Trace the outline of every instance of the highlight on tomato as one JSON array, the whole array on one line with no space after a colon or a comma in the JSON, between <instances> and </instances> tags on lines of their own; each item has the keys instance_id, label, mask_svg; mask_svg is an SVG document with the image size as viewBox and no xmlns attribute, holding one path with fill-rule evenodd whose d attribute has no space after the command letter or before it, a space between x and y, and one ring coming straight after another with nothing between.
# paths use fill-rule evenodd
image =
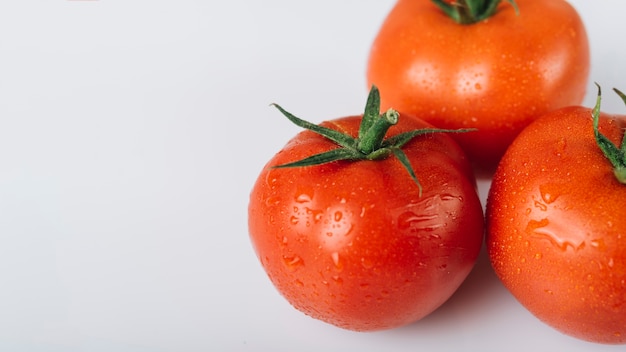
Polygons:
<instances>
[{"instance_id":1,"label":"highlight on tomato","mask_svg":"<svg viewBox=\"0 0 626 352\"><path fill-rule=\"evenodd\" d=\"M432 0L398 0L382 25L373 42L369 56L366 75L368 84L376 84L380 89L383 109L391 107L413 116L417 116L440 128L452 129L473 127L479 130L475 133L452 135L466 152L480 173L490 175L508 146L518 133L533 120L547 112L566 106L581 104L586 93L590 62L589 45L585 27L577 11L566 0Z\"/></svg>"},{"instance_id":2,"label":"highlight on tomato","mask_svg":"<svg viewBox=\"0 0 626 352\"><path fill-rule=\"evenodd\" d=\"M306 129L295 136L263 168L251 192L248 211L249 235L255 251L271 282L293 307L314 318L345 329L364 331L388 329L408 324L424 317L443 304L457 289L474 266L483 241L484 217L470 163L462 150L447 133L474 133L463 130L443 130L390 109L381 114L378 88L372 87L363 115L332 119L318 125L302 120L275 104L279 111L297 125Z\"/></svg>"},{"instance_id":3,"label":"highlight on tomato","mask_svg":"<svg viewBox=\"0 0 626 352\"><path fill-rule=\"evenodd\" d=\"M486 206L487 228L486 244L492 265L498 277L518 301L543 322L568 335L592 342L611 344L626 344L626 175L626 116L601 113L601 93L599 89L597 103L593 109L579 106L563 108L547 114L530 124L515 140L505 154L495 173ZM626 102L626 96L618 90L614 90Z\"/></svg>"}]
</instances>

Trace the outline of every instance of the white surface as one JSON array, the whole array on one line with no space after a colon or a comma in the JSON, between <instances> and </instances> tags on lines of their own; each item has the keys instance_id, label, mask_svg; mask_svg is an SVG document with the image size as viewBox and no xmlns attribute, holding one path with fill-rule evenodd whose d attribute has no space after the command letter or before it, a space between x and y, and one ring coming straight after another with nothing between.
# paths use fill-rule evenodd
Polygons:
<instances>
[{"instance_id":1,"label":"white surface","mask_svg":"<svg viewBox=\"0 0 626 352\"><path fill-rule=\"evenodd\" d=\"M0 351L555 351L624 351L624 346L593 345L562 335L535 319L516 302L497 281L484 257L458 293L435 313L412 326L378 333L353 333L320 323L294 310L272 287L252 251L247 232L247 195L261 167L298 129L267 105L276 101L301 117L316 121L362 112L367 92L364 75L366 58L371 41L394 0L291 1L121 0L74 1L64 0L8 0L0 3ZM614 87L626 88L626 47L619 39L626 29L622 18L626 5L622 0L572 0L586 22L593 52L591 79L605 86L604 111L626 113L626 108L608 89ZM593 104L595 91L591 83L585 105ZM480 184L484 198L488 184Z\"/></svg>"}]
</instances>

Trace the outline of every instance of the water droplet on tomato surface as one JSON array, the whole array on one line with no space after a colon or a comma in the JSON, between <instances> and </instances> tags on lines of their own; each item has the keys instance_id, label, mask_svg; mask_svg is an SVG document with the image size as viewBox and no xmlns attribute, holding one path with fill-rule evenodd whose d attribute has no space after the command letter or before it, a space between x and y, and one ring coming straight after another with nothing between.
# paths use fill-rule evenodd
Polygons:
<instances>
[{"instance_id":1,"label":"water droplet on tomato surface","mask_svg":"<svg viewBox=\"0 0 626 352\"><path fill-rule=\"evenodd\" d=\"M561 187L557 185L551 184L547 184L539 187L540 194L542 199L546 204L550 204L554 202L558 199L560 195L560 191Z\"/></svg>"},{"instance_id":2,"label":"water droplet on tomato surface","mask_svg":"<svg viewBox=\"0 0 626 352\"><path fill-rule=\"evenodd\" d=\"M363 257L360 261L362 266L366 269L370 269L373 268L374 265L372 261L369 259Z\"/></svg>"},{"instance_id":3,"label":"water droplet on tomato surface","mask_svg":"<svg viewBox=\"0 0 626 352\"><path fill-rule=\"evenodd\" d=\"M609 268L613 268L614 266L614 260L612 257L608 259L607 265Z\"/></svg>"},{"instance_id":4,"label":"water droplet on tomato surface","mask_svg":"<svg viewBox=\"0 0 626 352\"><path fill-rule=\"evenodd\" d=\"M285 265L289 270L294 271L298 269L303 266L304 266L304 262L300 256L294 255L291 255L287 256L283 256L283 261Z\"/></svg>"},{"instance_id":5,"label":"water droplet on tomato surface","mask_svg":"<svg viewBox=\"0 0 626 352\"><path fill-rule=\"evenodd\" d=\"M343 279L337 275L333 276L332 277L333 281L338 284L340 285L343 284Z\"/></svg>"},{"instance_id":6,"label":"water droplet on tomato surface","mask_svg":"<svg viewBox=\"0 0 626 352\"><path fill-rule=\"evenodd\" d=\"M310 194L303 193L296 196L295 201L298 203L307 203L312 201L312 196L308 195Z\"/></svg>"},{"instance_id":7,"label":"water droplet on tomato surface","mask_svg":"<svg viewBox=\"0 0 626 352\"><path fill-rule=\"evenodd\" d=\"M335 252L331 253L331 258L336 268L340 268L340 261L339 254L338 252Z\"/></svg>"},{"instance_id":8,"label":"water droplet on tomato surface","mask_svg":"<svg viewBox=\"0 0 626 352\"><path fill-rule=\"evenodd\" d=\"M545 239L560 249L564 251L569 247L577 251L583 249L586 243L585 239L586 239L584 232L573 230L569 223L562 224L563 220L550 220L545 218L540 220L531 220L527 225L526 232L537 238Z\"/></svg>"}]
</instances>

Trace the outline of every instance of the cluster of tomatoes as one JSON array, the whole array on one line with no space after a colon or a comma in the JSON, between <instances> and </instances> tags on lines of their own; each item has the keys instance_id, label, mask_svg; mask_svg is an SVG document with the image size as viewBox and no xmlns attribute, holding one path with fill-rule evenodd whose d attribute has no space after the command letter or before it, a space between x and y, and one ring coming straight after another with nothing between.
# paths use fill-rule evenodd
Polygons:
<instances>
[{"instance_id":1,"label":"cluster of tomatoes","mask_svg":"<svg viewBox=\"0 0 626 352\"><path fill-rule=\"evenodd\" d=\"M273 284L294 307L315 318L346 329L368 331L393 328L414 322L434 311L454 293L472 269L484 242L495 274L522 305L547 324L568 335L598 343L626 344L626 137L626 118L600 113L600 88L596 107L581 107L589 76L589 44L583 23L574 8L564 0L399 0L383 24L373 44L368 62L367 79L372 88L362 115L329 120L316 126L276 106L282 114L304 129L266 164L253 188L249 205L249 230L254 249ZM476 177L493 177L485 209L477 196ZM626 95L616 91L626 103Z\"/></svg>"}]
</instances>

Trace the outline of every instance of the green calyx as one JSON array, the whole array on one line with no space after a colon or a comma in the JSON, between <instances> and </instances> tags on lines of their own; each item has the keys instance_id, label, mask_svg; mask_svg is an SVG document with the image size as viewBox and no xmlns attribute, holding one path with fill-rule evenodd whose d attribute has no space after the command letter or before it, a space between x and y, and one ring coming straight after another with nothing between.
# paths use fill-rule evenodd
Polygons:
<instances>
[{"instance_id":1,"label":"green calyx","mask_svg":"<svg viewBox=\"0 0 626 352\"><path fill-rule=\"evenodd\" d=\"M495 14L499 5L502 0L431 0L450 17L459 24L471 24L479 22L488 18ZM514 0L505 0L513 6L517 14L519 14L519 10Z\"/></svg>"},{"instance_id":2,"label":"green calyx","mask_svg":"<svg viewBox=\"0 0 626 352\"><path fill-rule=\"evenodd\" d=\"M372 161L384 159L392 155L396 157L407 171L418 187L420 197L422 193L422 187L412 167L408 158L401 148L415 137L431 133L457 133L470 131L473 129L461 129L453 130L433 128L425 128L402 133L389 138L385 138L388 129L399 121L399 113L392 109L380 114L380 94L376 86L372 86L369 94L357 137L356 138L341 132L305 121L291 114L276 104L272 104L285 116L296 125L314 132L336 143L339 148L310 156L301 160L276 166L274 168L304 167L318 165L338 161L360 161L367 160Z\"/></svg>"},{"instance_id":3,"label":"green calyx","mask_svg":"<svg viewBox=\"0 0 626 352\"><path fill-rule=\"evenodd\" d=\"M598 90L597 98L595 106L592 111L594 133L596 141L606 158L611 162L616 179L622 184L626 184L626 132L619 147L609 140L606 136L599 132L599 121L601 106L601 87L596 83ZM617 89L612 89L617 93L626 105L626 95Z\"/></svg>"}]
</instances>

